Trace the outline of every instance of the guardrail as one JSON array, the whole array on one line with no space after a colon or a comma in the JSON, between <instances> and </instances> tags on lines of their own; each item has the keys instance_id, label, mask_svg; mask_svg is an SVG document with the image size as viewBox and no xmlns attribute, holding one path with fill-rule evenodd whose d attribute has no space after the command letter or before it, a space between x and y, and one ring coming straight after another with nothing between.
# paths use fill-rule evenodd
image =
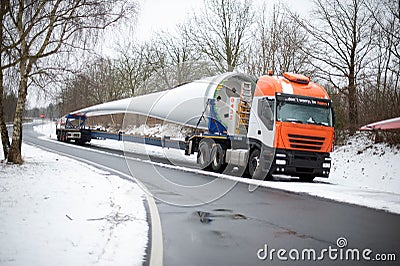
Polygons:
<instances>
[{"instance_id":1,"label":"guardrail","mask_svg":"<svg viewBox=\"0 0 400 266\"><path fill-rule=\"evenodd\" d=\"M123 134L122 132L116 133L112 133L101 131L91 131L91 135L92 139L111 139L121 141L125 141L138 143L150 145L157 146L165 148L170 148L184 150L186 145L184 141L172 140L168 136L161 138L149 137L145 137Z\"/></svg>"}]
</instances>

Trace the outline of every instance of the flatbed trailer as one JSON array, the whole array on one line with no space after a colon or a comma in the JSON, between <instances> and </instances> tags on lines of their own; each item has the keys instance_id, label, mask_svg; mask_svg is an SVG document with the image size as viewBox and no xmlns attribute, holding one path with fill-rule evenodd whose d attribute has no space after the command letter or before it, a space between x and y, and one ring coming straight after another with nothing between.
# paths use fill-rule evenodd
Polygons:
<instances>
[{"instance_id":1,"label":"flatbed trailer","mask_svg":"<svg viewBox=\"0 0 400 266\"><path fill-rule=\"evenodd\" d=\"M124 132L112 133L104 131L98 130L93 130L86 126L86 116L82 114L67 114L64 118L58 119L56 129L57 140L64 142L70 142L72 141L79 144L89 143L93 139L108 139L121 141L125 141L144 144L149 145L157 146L165 148L172 148L176 149L185 150L186 146L185 141L173 140L167 136L160 138L154 137L138 136L126 134Z\"/></svg>"},{"instance_id":2,"label":"flatbed trailer","mask_svg":"<svg viewBox=\"0 0 400 266\"><path fill-rule=\"evenodd\" d=\"M109 139L121 141L125 141L130 142L156 146L166 148L171 148L176 149L185 150L186 146L185 141L171 140L168 136L161 138L140 136L125 134L123 132L115 133L111 133L103 131L92 130L90 136L91 134L91 139Z\"/></svg>"}]
</instances>

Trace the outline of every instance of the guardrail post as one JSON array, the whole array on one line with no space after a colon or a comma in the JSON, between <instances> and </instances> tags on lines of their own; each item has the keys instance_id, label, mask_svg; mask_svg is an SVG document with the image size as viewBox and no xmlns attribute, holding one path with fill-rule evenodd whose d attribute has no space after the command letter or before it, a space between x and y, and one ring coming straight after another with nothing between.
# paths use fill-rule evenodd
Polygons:
<instances>
[{"instance_id":1,"label":"guardrail post","mask_svg":"<svg viewBox=\"0 0 400 266\"><path fill-rule=\"evenodd\" d=\"M166 142L170 140L170 136L163 136L161 139L162 148L165 148L167 146L166 143Z\"/></svg>"}]
</instances>

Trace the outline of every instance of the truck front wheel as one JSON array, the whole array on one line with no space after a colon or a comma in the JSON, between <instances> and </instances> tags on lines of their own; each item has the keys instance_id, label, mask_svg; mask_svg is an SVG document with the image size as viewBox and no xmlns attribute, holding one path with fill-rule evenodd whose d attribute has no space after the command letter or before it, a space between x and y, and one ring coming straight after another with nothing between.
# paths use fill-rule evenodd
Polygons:
<instances>
[{"instance_id":1,"label":"truck front wheel","mask_svg":"<svg viewBox=\"0 0 400 266\"><path fill-rule=\"evenodd\" d=\"M261 153L259 149L258 148L254 148L256 149L253 149L249 157L247 166L243 176L247 178L253 178L254 174L255 174L256 170L260 163L260 155ZM273 180L272 174L269 172L264 176L264 180Z\"/></svg>"},{"instance_id":2,"label":"truck front wheel","mask_svg":"<svg viewBox=\"0 0 400 266\"><path fill-rule=\"evenodd\" d=\"M256 148L252 150L249 157L247 166L245 171L244 176L248 178L252 178L254 174L259 163L260 154L260 150L257 148Z\"/></svg>"}]
</instances>

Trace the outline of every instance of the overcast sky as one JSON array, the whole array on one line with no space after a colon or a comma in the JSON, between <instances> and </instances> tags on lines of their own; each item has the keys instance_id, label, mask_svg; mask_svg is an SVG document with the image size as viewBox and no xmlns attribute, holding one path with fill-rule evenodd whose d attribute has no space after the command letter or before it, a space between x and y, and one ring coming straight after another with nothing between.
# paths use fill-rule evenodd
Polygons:
<instances>
[{"instance_id":1,"label":"overcast sky","mask_svg":"<svg viewBox=\"0 0 400 266\"><path fill-rule=\"evenodd\" d=\"M111 29L110 33L106 34L105 40L100 45L104 55L111 56L116 55L117 44L124 46L124 43L134 40L145 41L149 41L156 32L165 31L173 32L178 24L183 22L189 17L191 13L202 8L204 5L204 0L139 0L140 6L139 14L137 20L136 27L130 32L128 38L125 33L129 32L124 28L119 30L119 34L116 29ZM312 0L253 0L253 4L255 7L260 6L264 3L271 7L276 3L281 2L288 5L290 9L299 13L305 15L311 10ZM134 24L128 21L129 27Z\"/></svg>"},{"instance_id":2,"label":"overcast sky","mask_svg":"<svg viewBox=\"0 0 400 266\"><path fill-rule=\"evenodd\" d=\"M137 36L141 39L149 39L153 32L160 30L173 30L176 25L185 20L193 10L197 10L204 6L204 0L141 0L141 10L138 18L138 22L136 32ZM280 2L287 4L293 11L296 11L302 14L307 14L311 7L311 0L253 0L253 4L256 6L261 6L264 2L271 6L275 3Z\"/></svg>"}]
</instances>

